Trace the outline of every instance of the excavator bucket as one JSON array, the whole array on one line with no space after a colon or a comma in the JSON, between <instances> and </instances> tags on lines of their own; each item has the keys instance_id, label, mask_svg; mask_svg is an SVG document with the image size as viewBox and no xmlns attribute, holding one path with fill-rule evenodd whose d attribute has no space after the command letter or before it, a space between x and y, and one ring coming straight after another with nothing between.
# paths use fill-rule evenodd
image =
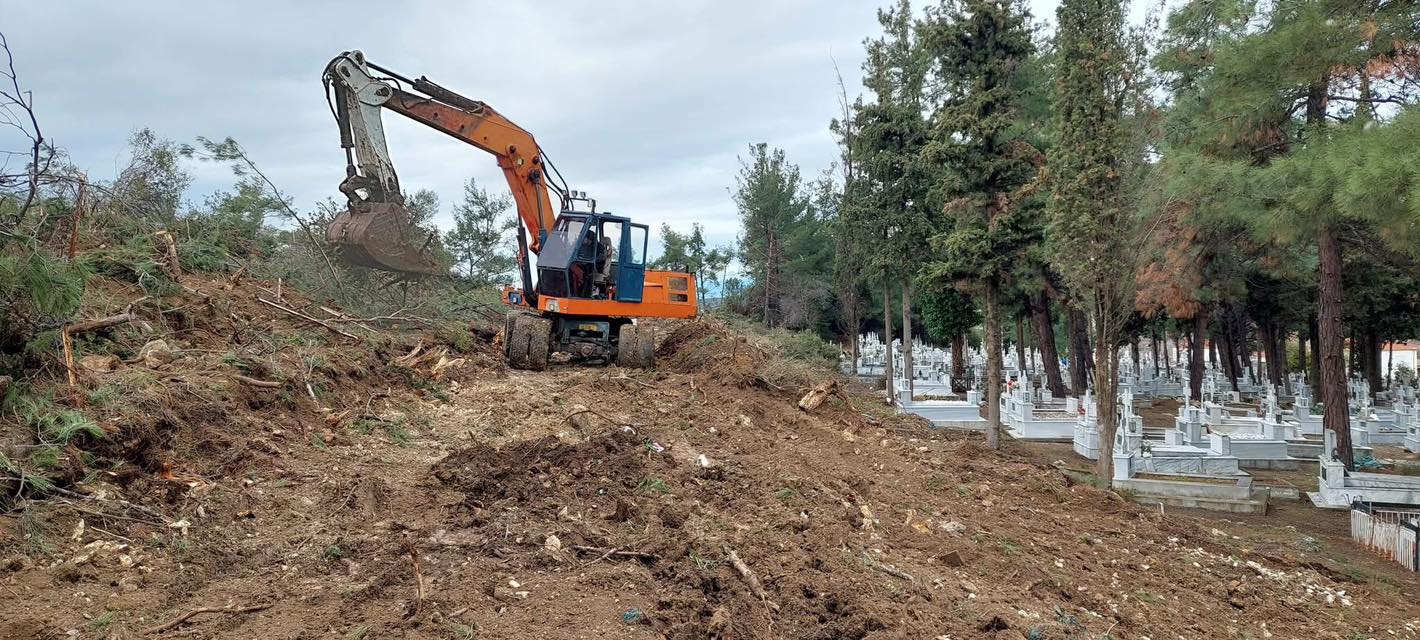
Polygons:
<instances>
[{"instance_id":1,"label":"excavator bucket","mask_svg":"<svg viewBox=\"0 0 1420 640\"><path fill-rule=\"evenodd\" d=\"M336 247L339 255L348 262L373 269L410 274L447 274L447 268L439 264L430 248L433 238L409 223L409 217L402 206L392 203L362 203L337 215L327 230L327 240Z\"/></svg>"}]
</instances>

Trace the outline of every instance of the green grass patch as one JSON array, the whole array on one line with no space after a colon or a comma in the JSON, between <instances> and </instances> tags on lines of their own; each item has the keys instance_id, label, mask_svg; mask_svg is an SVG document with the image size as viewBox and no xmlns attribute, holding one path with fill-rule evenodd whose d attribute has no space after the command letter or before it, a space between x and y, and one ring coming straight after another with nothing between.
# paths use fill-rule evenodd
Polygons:
<instances>
[{"instance_id":1,"label":"green grass patch","mask_svg":"<svg viewBox=\"0 0 1420 640\"><path fill-rule=\"evenodd\" d=\"M648 476L642 480L638 486L638 490L645 493L666 494L671 492L669 485L662 479Z\"/></svg>"}]
</instances>

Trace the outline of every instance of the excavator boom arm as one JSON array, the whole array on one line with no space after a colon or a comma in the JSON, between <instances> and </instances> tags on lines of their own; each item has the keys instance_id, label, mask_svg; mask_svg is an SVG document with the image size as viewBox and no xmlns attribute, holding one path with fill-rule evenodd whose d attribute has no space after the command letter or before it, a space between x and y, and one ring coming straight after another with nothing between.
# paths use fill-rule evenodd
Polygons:
<instances>
[{"instance_id":1,"label":"excavator boom arm","mask_svg":"<svg viewBox=\"0 0 1420 640\"><path fill-rule=\"evenodd\" d=\"M541 152L532 135L486 104L478 101L475 108L463 108L396 88L391 98L384 104L386 108L494 155L512 193L520 220L530 235L530 251L539 253L543 239L554 223L557 209L550 201ZM421 89L422 84L433 85L422 78L414 82L415 90Z\"/></svg>"},{"instance_id":2,"label":"excavator boom arm","mask_svg":"<svg viewBox=\"0 0 1420 640\"><path fill-rule=\"evenodd\" d=\"M408 80L366 61L359 50L339 54L327 67L324 80L335 95L332 105L347 155L347 177L340 187L350 200L350 216L333 224L329 237L340 246L353 247L362 264L405 271L401 265L410 264L407 249L379 251L367 256L364 244L373 245L392 233L389 218L403 213L403 198L385 140L380 111L386 108L494 155L511 190L521 223L529 236L528 249L537 254L559 211L551 202L543 154L532 135L483 102L467 98L423 78ZM371 69L384 73L389 78L376 76Z\"/></svg>"}]
</instances>

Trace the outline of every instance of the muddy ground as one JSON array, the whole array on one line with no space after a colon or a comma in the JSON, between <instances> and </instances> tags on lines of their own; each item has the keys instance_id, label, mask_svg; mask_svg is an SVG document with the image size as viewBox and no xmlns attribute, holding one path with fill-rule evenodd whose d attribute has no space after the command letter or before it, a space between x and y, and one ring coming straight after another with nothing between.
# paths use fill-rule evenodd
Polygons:
<instances>
[{"instance_id":1,"label":"muddy ground","mask_svg":"<svg viewBox=\"0 0 1420 640\"><path fill-rule=\"evenodd\" d=\"M157 433L150 466L125 476L100 473L72 487L78 497L23 502L0 519L0 638L738 638L1383 638L1420 636L1420 586L1414 576L1348 547L1337 515L1298 508L1257 520L1153 510L1069 481L1049 464L1068 455L1056 446L1010 443L1000 455L986 451L979 435L930 430L919 420L888 415L866 389L855 389L806 415L795 406L802 387L757 344L712 322L662 326L657 372L561 364L539 373L506 370L498 363L496 338L444 368L410 353L424 341L348 341L349 359L322 359L332 372L312 375L324 394L297 387L198 386L196 396L223 389L233 397L189 406L165 422L143 422ZM92 374L91 385L139 372L142 362L120 362L113 371ZM126 426L119 420L111 437L122 443Z\"/></svg>"}]
</instances>

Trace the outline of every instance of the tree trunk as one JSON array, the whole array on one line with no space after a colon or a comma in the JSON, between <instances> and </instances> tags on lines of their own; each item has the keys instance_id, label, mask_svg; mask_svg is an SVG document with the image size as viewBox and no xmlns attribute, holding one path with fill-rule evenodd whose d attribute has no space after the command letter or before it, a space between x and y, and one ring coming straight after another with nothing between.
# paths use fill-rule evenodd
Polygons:
<instances>
[{"instance_id":1,"label":"tree trunk","mask_svg":"<svg viewBox=\"0 0 1420 640\"><path fill-rule=\"evenodd\" d=\"M1086 374L1086 359L1083 352L1085 348L1079 338L1084 330L1079 324L1079 314L1067 306L1065 311L1070 378L1070 395L1077 397L1083 396L1087 385Z\"/></svg>"},{"instance_id":2,"label":"tree trunk","mask_svg":"<svg viewBox=\"0 0 1420 640\"><path fill-rule=\"evenodd\" d=\"M843 290L840 295L843 305L843 331L850 339L850 353L852 360L852 372L855 377L859 374L859 359L861 355L859 336L861 331L862 297L858 281L855 278L852 282L843 283Z\"/></svg>"},{"instance_id":3,"label":"tree trunk","mask_svg":"<svg viewBox=\"0 0 1420 640\"><path fill-rule=\"evenodd\" d=\"M1026 368L1025 360L1024 331L1024 313L1016 318L1016 343L1018 379L1023 382L1025 378Z\"/></svg>"},{"instance_id":4,"label":"tree trunk","mask_svg":"<svg viewBox=\"0 0 1420 640\"><path fill-rule=\"evenodd\" d=\"M762 307L765 326L772 328L776 326L779 320L777 291L778 285L777 277L780 254L779 240L774 232L768 231L765 240L766 244L763 270L764 274Z\"/></svg>"},{"instance_id":5,"label":"tree trunk","mask_svg":"<svg viewBox=\"0 0 1420 640\"><path fill-rule=\"evenodd\" d=\"M1076 316L1075 322L1078 329L1077 338L1080 342L1080 351L1084 356L1083 361L1085 377L1087 381L1095 368L1094 356L1091 345L1089 321L1083 310L1072 308L1071 312Z\"/></svg>"},{"instance_id":6,"label":"tree trunk","mask_svg":"<svg viewBox=\"0 0 1420 640\"><path fill-rule=\"evenodd\" d=\"M1318 240L1319 258L1319 311L1318 326L1321 351L1320 379L1322 400L1324 405L1323 428L1334 433L1336 445L1335 453L1348 470L1354 470L1354 457L1350 431L1343 356L1342 295L1342 252L1338 230L1334 225L1326 224L1321 228Z\"/></svg>"},{"instance_id":7,"label":"tree trunk","mask_svg":"<svg viewBox=\"0 0 1420 640\"><path fill-rule=\"evenodd\" d=\"M1317 314L1313 313L1309 319L1309 338L1311 342L1311 370L1308 379L1314 393L1314 398L1320 396L1318 389L1320 384L1322 367L1321 360L1320 334Z\"/></svg>"},{"instance_id":8,"label":"tree trunk","mask_svg":"<svg viewBox=\"0 0 1420 640\"><path fill-rule=\"evenodd\" d=\"M891 280L885 277L883 287L884 330L886 347L885 370L887 401L891 405L896 403L894 372L894 355L891 348L893 336L892 314L890 293L891 289Z\"/></svg>"},{"instance_id":9,"label":"tree trunk","mask_svg":"<svg viewBox=\"0 0 1420 640\"><path fill-rule=\"evenodd\" d=\"M999 448L1000 406L1002 368L1001 321L998 298L998 283L993 279L988 279L985 284L985 300L987 391L986 397L987 407L987 446L994 450Z\"/></svg>"},{"instance_id":10,"label":"tree trunk","mask_svg":"<svg viewBox=\"0 0 1420 640\"><path fill-rule=\"evenodd\" d=\"M1050 299L1042 293L1031 298L1030 305L1037 344L1040 351L1047 387L1055 397L1063 397L1066 393L1061 372L1055 338L1053 321L1050 311Z\"/></svg>"},{"instance_id":11,"label":"tree trunk","mask_svg":"<svg viewBox=\"0 0 1420 640\"><path fill-rule=\"evenodd\" d=\"M904 278L902 284L902 316L903 350L904 359L903 368L907 386L907 393L906 398L910 401L914 396L914 377L915 371L913 365L911 311L912 290L910 278Z\"/></svg>"},{"instance_id":12,"label":"tree trunk","mask_svg":"<svg viewBox=\"0 0 1420 640\"><path fill-rule=\"evenodd\" d=\"M1150 339L1151 353L1155 378L1160 377L1160 359L1159 340L1157 328L1150 328Z\"/></svg>"},{"instance_id":13,"label":"tree trunk","mask_svg":"<svg viewBox=\"0 0 1420 640\"><path fill-rule=\"evenodd\" d=\"M1253 364L1253 358L1245 325L1239 336L1240 346L1238 352L1240 357L1244 364L1250 381L1256 383L1259 379L1258 372L1254 371Z\"/></svg>"},{"instance_id":14,"label":"tree trunk","mask_svg":"<svg viewBox=\"0 0 1420 640\"><path fill-rule=\"evenodd\" d=\"M855 305L850 312L850 324L854 327L854 331L849 335L850 343L850 354L852 361L852 372L855 377L859 375L860 348L860 344L858 330L860 323L858 316L858 310Z\"/></svg>"},{"instance_id":15,"label":"tree trunk","mask_svg":"<svg viewBox=\"0 0 1420 640\"><path fill-rule=\"evenodd\" d=\"M1310 383L1310 373L1307 356L1307 336L1299 331L1298 337L1299 355L1299 365L1303 374L1303 379L1304 383Z\"/></svg>"},{"instance_id":16,"label":"tree trunk","mask_svg":"<svg viewBox=\"0 0 1420 640\"><path fill-rule=\"evenodd\" d=\"M1292 395L1292 390L1289 375L1289 369L1287 349L1288 335L1288 331L1284 327L1279 327L1274 332L1274 338L1275 342L1274 349L1277 355L1277 359L1276 374L1281 382L1283 392L1288 395Z\"/></svg>"},{"instance_id":17,"label":"tree trunk","mask_svg":"<svg viewBox=\"0 0 1420 640\"><path fill-rule=\"evenodd\" d=\"M965 381L966 375L965 356L966 340L965 333L959 333L953 336L951 345L952 355L952 389L955 394L964 392L969 388Z\"/></svg>"},{"instance_id":18,"label":"tree trunk","mask_svg":"<svg viewBox=\"0 0 1420 640\"><path fill-rule=\"evenodd\" d=\"M1366 333L1366 341L1364 347L1367 351L1367 368L1366 372L1370 394L1374 398L1381 389L1381 340L1377 331L1371 330Z\"/></svg>"},{"instance_id":19,"label":"tree trunk","mask_svg":"<svg viewBox=\"0 0 1420 640\"><path fill-rule=\"evenodd\" d=\"M1260 367L1266 376L1266 384L1275 386L1278 383L1275 375L1274 358L1273 351L1274 340L1270 323L1264 322L1258 323L1258 331L1262 349L1261 350L1262 357L1266 357L1265 368Z\"/></svg>"},{"instance_id":20,"label":"tree trunk","mask_svg":"<svg viewBox=\"0 0 1420 640\"><path fill-rule=\"evenodd\" d=\"M1118 425L1117 401L1118 391L1118 371L1117 332L1113 325L1112 314L1096 305L1095 363L1094 378L1096 413L1101 449L1096 465L1096 486L1106 490L1112 485L1113 467L1113 445Z\"/></svg>"},{"instance_id":21,"label":"tree trunk","mask_svg":"<svg viewBox=\"0 0 1420 640\"><path fill-rule=\"evenodd\" d=\"M1133 372L1136 379L1141 375L1141 370L1139 342L1139 336L1132 336L1130 341L1131 357L1133 364Z\"/></svg>"},{"instance_id":22,"label":"tree trunk","mask_svg":"<svg viewBox=\"0 0 1420 640\"><path fill-rule=\"evenodd\" d=\"M1388 343L1389 347L1387 358L1387 370L1385 376L1385 385L1387 390L1390 390L1393 384L1394 378L1394 350L1395 342L1393 340Z\"/></svg>"},{"instance_id":23,"label":"tree trunk","mask_svg":"<svg viewBox=\"0 0 1420 640\"><path fill-rule=\"evenodd\" d=\"M1235 392L1239 391L1239 383L1240 367L1237 360L1237 356L1235 347L1235 343L1230 334L1229 327L1225 324L1223 333L1221 339L1223 346L1223 356L1225 360L1225 374L1229 377L1231 390Z\"/></svg>"},{"instance_id":24,"label":"tree trunk","mask_svg":"<svg viewBox=\"0 0 1420 640\"><path fill-rule=\"evenodd\" d=\"M1203 334L1206 323L1204 310L1200 309L1194 316L1190 341L1190 398L1201 403L1203 398L1201 394L1203 371Z\"/></svg>"},{"instance_id":25,"label":"tree trunk","mask_svg":"<svg viewBox=\"0 0 1420 640\"><path fill-rule=\"evenodd\" d=\"M1172 360L1170 355L1171 347L1168 334L1166 327L1163 331L1163 361L1165 366L1165 370L1168 375L1172 377Z\"/></svg>"}]
</instances>

